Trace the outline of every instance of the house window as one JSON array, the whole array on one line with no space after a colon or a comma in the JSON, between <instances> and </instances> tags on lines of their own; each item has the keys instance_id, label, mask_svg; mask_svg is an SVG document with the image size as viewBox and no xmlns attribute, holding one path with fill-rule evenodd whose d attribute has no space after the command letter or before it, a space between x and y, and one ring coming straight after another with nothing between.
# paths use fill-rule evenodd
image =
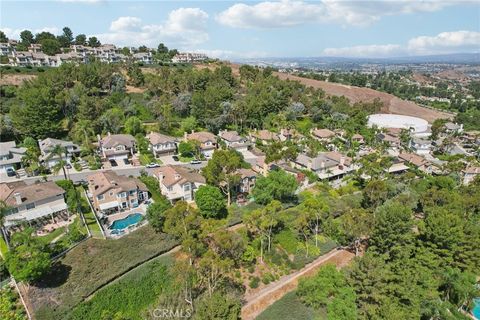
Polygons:
<instances>
[{"instance_id":1,"label":"house window","mask_svg":"<svg viewBox=\"0 0 480 320\"><path fill-rule=\"evenodd\" d=\"M101 201L102 200L104 199L104 195L99 195L98 194L97 199Z\"/></svg>"},{"instance_id":2,"label":"house window","mask_svg":"<svg viewBox=\"0 0 480 320\"><path fill-rule=\"evenodd\" d=\"M122 193L118 193L117 195L119 198L123 198L126 197L126 192L120 192Z\"/></svg>"},{"instance_id":3,"label":"house window","mask_svg":"<svg viewBox=\"0 0 480 320\"><path fill-rule=\"evenodd\" d=\"M128 203L126 202L122 202L122 208L124 209L128 207Z\"/></svg>"},{"instance_id":4,"label":"house window","mask_svg":"<svg viewBox=\"0 0 480 320\"><path fill-rule=\"evenodd\" d=\"M15 214L19 212L18 208L12 208L8 210L7 215L10 215Z\"/></svg>"},{"instance_id":5,"label":"house window","mask_svg":"<svg viewBox=\"0 0 480 320\"><path fill-rule=\"evenodd\" d=\"M136 192L136 190L130 190L129 193L129 195L134 195Z\"/></svg>"},{"instance_id":6,"label":"house window","mask_svg":"<svg viewBox=\"0 0 480 320\"><path fill-rule=\"evenodd\" d=\"M185 184L184 187L184 191L190 191L190 184Z\"/></svg>"},{"instance_id":7,"label":"house window","mask_svg":"<svg viewBox=\"0 0 480 320\"><path fill-rule=\"evenodd\" d=\"M131 199L130 202L132 204L136 203L138 201L135 199Z\"/></svg>"},{"instance_id":8,"label":"house window","mask_svg":"<svg viewBox=\"0 0 480 320\"><path fill-rule=\"evenodd\" d=\"M168 192L169 191L173 191L173 187L167 187Z\"/></svg>"},{"instance_id":9,"label":"house window","mask_svg":"<svg viewBox=\"0 0 480 320\"><path fill-rule=\"evenodd\" d=\"M114 149L118 151L124 150L124 147L122 146L118 146Z\"/></svg>"},{"instance_id":10,"label":"house window","mask_svg":"<svg viewBox=\"0 0 480 320\"><path fill-rule=\"evenodd\" d=\"M26 205L26 209L28 210L36 208L35 207L35 203L30 203Z\"/></svg>"},{"instance_id":11,"label":"house window","mask_svg":"<svg viewBox=\"0 0 480 320\"><path fill-rule=\"evenodd\" d=\"M109 195L112 196L113 196L113 191L110 191Z\"/></svg>"}]
</instances>

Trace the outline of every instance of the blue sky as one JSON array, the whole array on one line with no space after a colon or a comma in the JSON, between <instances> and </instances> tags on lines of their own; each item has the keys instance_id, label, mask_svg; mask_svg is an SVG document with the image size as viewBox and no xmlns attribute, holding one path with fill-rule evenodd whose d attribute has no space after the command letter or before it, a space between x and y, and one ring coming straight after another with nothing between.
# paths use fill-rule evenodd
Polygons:
<instances>
[{"instance_id":1,"label":"blue sky","mask_svg":"<svg viewBox=\"0 0 480 320\"><path fill-rule=\"evenodd\" d=\"M136 46L144 44L154 48L161 42L184 51L197 51L224 58L257 57L330 56L382 57L480 51L480 5L475 1L391 0L365 1L325 0L312 2L287 0L281 1L248 1L244 2L230 1L119 1L97 0L22 1L9 1L1 0L0 27L9 37L16 38L21 30L28 29L35 31L46 30L58 34L64 26L69 26L75 34L80 33L97 36L104 43L112 43L122 46Z\"/></svg>"}]
</instances>

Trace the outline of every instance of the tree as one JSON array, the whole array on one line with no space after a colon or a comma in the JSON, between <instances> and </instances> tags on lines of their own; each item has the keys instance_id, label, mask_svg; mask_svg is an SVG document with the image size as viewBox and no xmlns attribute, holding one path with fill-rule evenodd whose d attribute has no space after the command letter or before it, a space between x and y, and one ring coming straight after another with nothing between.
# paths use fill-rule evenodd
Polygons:
<instances>
[{"instance_id":1,"label":"tree","mask_svg":"<svg viewBox=\"0 0 480 320\"><path fill-rule=\"evenodd\" d=\"M20 38L23 45L27 47L34 43L34 36L32 32L28 30L25 30L20 33Z\"/></svg>"},{"instance_id":2,"label":"tree","mask_svg":"<svg viewBox=\"0 0 480 320\"><path fill-rule=\"evenodd\" d=\"M143 74L138 64L136 63L129 63L127 70L128 80L129 84L130 84L137 87L143 86L145 82L145 79Z\"/></svg>"},{"instance_id":3,"label":"tree","mask_svg":"<svg viewBox=\"0 0 480 320\"><path fill-rule=\"evenodd\" d=\"M375 224L370 241L370 246L369 250L381 254L387 254L390 258L394 258L402 249L402 248L412 244L413 240L412 221L412 212L410 208L398 202L387 202L376 210L375 215Z\"/></svg>"},{"instance_id":4,"label":"tree","mask_svg":"<svg viewBox=\"0 0 480 320\"><path fill-rule=\"evenodd\" d=\"M86 45L87 41L86 35L84 34L78 34L75 38L75 45Z\"/></svg>"},{"instance_id":5,"label":"tree","mask_svg":"<svg viewBox=\"0 0 480 320\"><path fill-rule=\"evenodd\" d=\"M357 308L355 303L356 297L355 293L352 287L348 284L344 275L341 271L337 271L336 266L331 263L321 267L317 274L312 277L300 279L299 285L297 290L297 294L305 304L316 309L327 308L327 315L328 319L342 320L345 319L357 319Z\"/></svg>"},{"instance_id":6,"label":"tree","mask_svg":"<svg viewBox=\"0 0 480 320\"><path fill-rule=\"evenodd\" d=\"M208 162L206 167L203 168L202 172L208 183L219 187L227 197L227 205L230 206L231 202L231 191L234 186L239 183L239 177L237 173L237 170L242 167L244 163L242 155L234 150L228 149L230 150L215 150L212 157Z\"/></svg>"},{"instance_id":7,"label":"tree","mask_svg":"<svg viewBox=\"0 0 480 320\"><path fill-rule=\"evenodd\" d=\"M43 275L50 269L51 263L49 253L44 251L41 243L37 238L33 238L32 234L33 230L28 228L20 233L13 235L11 243L11 248L6 255L6 261L9 272L19 281L24 281L28 283L40 278Z\"/></svg>"},{"instance_id":8,"label":"tree","mask_svg":"<svg viewBox=\"0 0 480 320\"><path fill-rule=\"evenodd\" d=\"M362 208L355 208L357 209L352 209L342 216L343 225L346 232L349 240L353 241L356 256L358 256L359 249L361 240L369 237L373 229L374 225L374 218L373 213L369 211Z\"/></svg>"},{"instance_id":9,"label":"tree","mask_svg":"<svg viewBox=\"0 0 480 320\"><path fill-rule=\"evenodd\" d=\"M63 146L58 144L54 146L46 160L50 160L54 157L58 157L60 159L59 160L53 169L58 173L62 168L63 172L65 180L68 180L65 167L66 163L64 159L65 155L66 157L67 152L66 148Z\"/></svg>"},{"instance_id":10,"label":"tree","mask_svg":"<svg viewBox=\"0 0 480 320\"><path fill-rule=\"evenodd\" d=\"M201 300L197 304L195 313L193 317L194 320L203 320L207 319L212 320L236 320L240 318L241 305L239 300L227 294L225 294L219 291L215 291L210 297L205 297Z\"/></svg>"},{"instance_id":11,"label":"tree","mask_svg":"<svg viewBox=\"0 0 480 320\"><path fill-rule=\"evenodd\" d=\"M158 46L157 51L159 53L168 53L168 47L167 47L162 43L161 42Z\"/></svg>"},{"instance_id":12,"label":"tree","mask_svg":"<svg viewBox=\"0 0 480 320\"><path fill-rule=\"evenodd\" d=\"M54 34L50 32L44 31L43 32L37 33L35 36L35 43L40 43L44 40L48 39L52 40L56 40L56 38Z\"/></svg>"},{"instance_id":13,"label":"tree","mask_svg":"<svg viewBox=\"0 0 480 320\"><path fill-rule=\"evenodd\" d=\"M163 230L165 233L169 234L182 241L182 246L189 256L191 266L193 263L193 258L197 256L200 243L198 240L200 223L200 218L198 214L198 211L189 205L184 201L178 201L173 207L165 211L165 220Z\"/></svg>"},{"instance_id":14,"label":"tree","mask_svg":"<svg viewBox=\"0 0 480 320\"><path fill-rule=\"evenodd\" d=\"M5 231L5 218L10 211L10 207L2 200L0 200L0 228L2 235L2 236L8 246L9 240L8 242L8 237Z\"/></svg>"},{"instance_id":15,"label":"tree","mask_svg":"<svg viewBox=\"0 0 480 320\"><path fill-rule=\"evenodd\" d=\"M120 132L121 128L124 123L125 119L124 114L122 110L118 108L111 108L113 109L109 109L100 117L99 121L102 125L105 132L118 133Z\"/></svg>"},{"instance_id":16,"label":"tree","mask_svg":"<svg viewBox=\"0 0 480 320\"><path fill-rule=\"evenodd\" d=\"M56 39L44 39L40 41L40 43L42 46L42 50L45 54L50 55L54 55L61 52L61 43Z\"/></svg>"},{"instance_id":17,"label":"tree","mask_svg":"<svg viewBox=\"0 0 480 320\"><path fill-rule=\"evenodd\" d=\"M206 185L199 187L195 194L195 201L201 213L204 218L213 218L217 219L222 218L226 215L226 209L225 200L221 192L217 187Z\"/></svg>"},{"instance_id":18,"label":"tree","mask_svg":"<svg viewBox=\"0 0 480 320\"><path fill-rule=\"evenodd\" d=\"M145 131L142 123L140 119L134 116L132 116L127 119L124 126L125 132L134 136L140 133L144 133Z\"/></svg>"},{"instance_id":19,"label":"tree","mask_svg":"<svg viewBox=\"0 0 480 320\"><path fill-rule=\"evenodd\" d=\"M63 33L63 34L57 37L57 39L62 47L64 48L68 48L72 43L74 39L73 37L73 33L69 27L65 27L62 29Z\"/></svg>"},{"instance_id":20,"label":"tree","mask_svg":"<svg viewBox=\"0 0 480 320\"><path fill-rule=\"evenodd\" d=\"M99 40L94 36L88 38L88 45L91 47L99 47L101 44Z\"/></svg>"},{"instance_id":21,"label":"tree","mask_svg":"<svg viewBox=\"0 0 480 320\"><path fill-rule=\"evenodd\" d=\"M190 156L196 152L196 147L195 143L192 140L188 141L181 141L178 147L178 152L182 155L180 156L186 157Z\"/></svg>"},{"instance_id":22,"label":"tree","mask_svg":"<svg viewBox=\"0 0 480 320\"><path fill-rule=\"evenodd\" d=\"M8 42L9 39L8 38L4 32L0 30L0 42L4 43Z\"/></svg>"},{"instance_id":23,"label":"tree","mask_svg":"<svg viewBox=\"0 0 480 320\"><path fill-rule=\"evenodd\" d=\"M258 235L260 239L260 246L261 260L263 263L263 251L265 237L267 241L267 250L269 253L271 246L271 241L274 230L280 222L279 214L282 208L281 203L278 201L274 200L265 207L261 209L254 210L250 212L244 216L244 222L247 227L247 229L255 235Z\"/></svg>"},{"instance_id":24,"label":"tree","mask_svg":"<svg viewBox=\"0 0 480 320\"><path fill-rule=\"evenodd\" d=\"M165 218L165 211L171 208L171 204L166 198L162 196L162 201L156 201L148 206L146 216L150 225L158 232L162 231L164 226Z\"/></svg>"},{"instance_id":25,"label":"tree","mask_svg":"<svg viewBox=\"0 0 480 320\"><path fill-rule=\"evenodd\" d=\"M252 190L252 194L256 202L262 204L266 204L273 200L285 201L290 200L294 197L294 194L298 186L297 182L294 176L289 174L282 170L276 170L269 172L268 177L259 177L256 182L254 189Z\"/></svg>"},{"instance_id":26,"label":"tree","mask_svg":"<svg viewBox=\"0 0 480 320\"><path fill-rule=\"evenodd\" d=\"M208 295L210 298L217 289L225 280L229 272L233 266L232 260L228 258L223 258L210 249L198 260L197 272L199 279L200 285L206 289Z\"/></svg>"}]
</instances>

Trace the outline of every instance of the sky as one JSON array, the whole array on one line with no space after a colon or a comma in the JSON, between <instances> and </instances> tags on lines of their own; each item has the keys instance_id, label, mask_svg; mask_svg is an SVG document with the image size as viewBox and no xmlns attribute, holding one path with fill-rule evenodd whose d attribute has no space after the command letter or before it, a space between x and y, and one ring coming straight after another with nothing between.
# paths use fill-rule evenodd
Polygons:
<instances>
[{"instance_id":1,"label":"sky","mask_svg":"<svg viewBox=\"0 0 480 320\"><path fill-rule=\"evenodd\" d=\"M69 26L75 35L79 33L98 37L102 43L112 43L119 46L135 46L144 45L155 48L162 42L170 48L176 48L181 51L202 52L214 57L229 59L272 57L307 57L330 56L355 57L390 57L473 52L480 52L480 1L420 0L380 0L374 1L354 0L348 1L340 0L298 1L291 0L273 1L135 1L89 0L13 1L0 0L0 28L9 38L18 39L20 31L28 29L34 32L47 31L60 35L64 26Z\"/></svg>"}]
</instances>

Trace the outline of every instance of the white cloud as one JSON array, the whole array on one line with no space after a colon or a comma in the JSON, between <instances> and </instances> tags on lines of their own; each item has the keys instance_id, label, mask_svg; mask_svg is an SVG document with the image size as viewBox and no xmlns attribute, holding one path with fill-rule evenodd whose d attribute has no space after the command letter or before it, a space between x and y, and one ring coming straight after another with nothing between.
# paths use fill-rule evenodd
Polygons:
<instances>
[{"instance_id":1,"label":"white cloud","mask_svg":"<svg viewBox=\"0 0 480 320\"><path fill-rule=\"evenodd\" d=\"M365 45L348 47L336 48L326 48L322 53L327 56L350 57L388 57L396 55L397 56L402 54L403 49L400 45L392 44L388 44L384 45Z\"/></svg>"},{"instance_id":2,"label":"white cloud","mask_svg":"<svg viewBox=\"0 0 480 320\"><path fill-rule=\"evenodd\" d=\"M110 26L110 31L115 32L129 31L133 31L140 30L141 24L141 19L136 17L132 17L126 16L128 17L121 17L116 20L112 21L112 22Z\"/></svg>"},{"instance_id":3,"label":"white cloud","mask_svg":"<svg viewBox=\"0 0 480 320\"><path fill-rule=\"evenodd\" d=\"M57 27L43 27L45 28L34 29L32 30L28 28L20 28L16 29L8 28L1 28L1 30L5 33L8 38L13 39L20 39L20 33L25 30L30 30L34 35L38 33L45 32L49 32L55 35L59 35L60 31Z\"/></svg>"},{"instance_id":4,"label":"white cloud","mask_svg":"<svg viewBox=\"0 0 480 320\"><path fill-rule=\"evenodd\" d=\"M365 45L337 48L327 48L323 50L323 55L343 57L398 57L404 55L420 55L443 54L465 52L480 52L480 32L472 31L454 31L450 32L443 32L433 36L420 36L410 39L406 45L393 44L379 45Z\"/></svg>"},{"instance_id":5,"label":"white cloud","mask_svg":"<svg viewBox=\"0 0 480 320\"><path fill-rule=\"evenodd\" d=\"M251 5L239 3L232 6L217 15L216 20L225 26L244 28L273 28L286 27L308 23L335 23L355 25L367 25L378 20L383 16L436 11L454 3L453 1L417 0L374 0L368 1L323 0L320 2L308 3L303 1L291 0L283 0L279 2L274 2L266 1Z\"/></svg>"},{"instance_id":6,"label":"white cloud","mask_svg":"<svg viewBox=\"0 0 480 320\"><path fill-rule=\"evenodd\" d=\"M408 43L408 49L411 53L420 54L445 53L458 52L462 52L466 51L469 52L473 51L480 52L480 32L461 30L463 31L443 32L435 36L421 36L411 39Z\"/></svg>"},{"instance_id":7,"label":"white cloud","mask_svg":"<svg viewBox=\"0 0 480 320\"><path fill-rule=\"evenodd\" d=\"M143 24L141 19L137 17L120 17L111 23L110 30L112 32L95 35L104 43L112 43L118 45L133 46L146 45L152 47L156 47L161 41L170 46L182 48L194 46L206 42L209 38L206 28L208 18L208 14L199 8L180 8L170 12L166 21L161 24Z\"/></svg>"}]
</instances>

